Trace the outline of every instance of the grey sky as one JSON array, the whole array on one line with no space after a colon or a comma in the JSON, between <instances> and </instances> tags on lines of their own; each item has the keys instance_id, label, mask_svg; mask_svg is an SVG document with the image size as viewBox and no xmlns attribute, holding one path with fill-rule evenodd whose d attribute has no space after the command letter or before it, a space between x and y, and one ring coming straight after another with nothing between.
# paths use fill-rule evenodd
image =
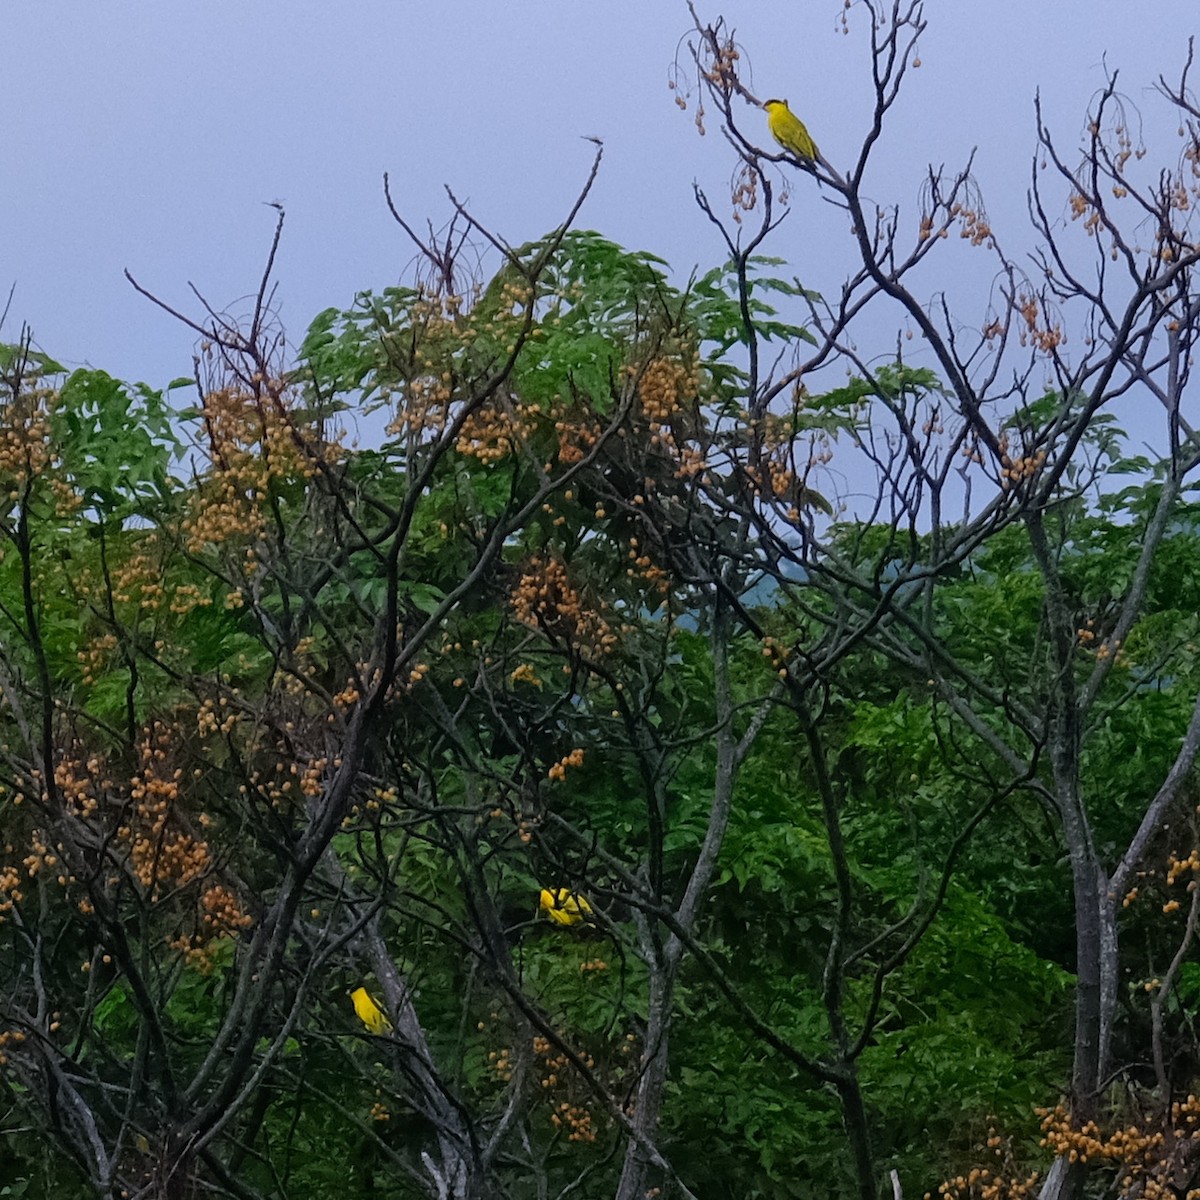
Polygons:
<instances>
[{"instance_id":1,"label":"grey sky","mask_svg":"<svg viewBox=\"0 0 1200 1200\"><path fill-rule=\"evenodd\" d=\"M0 289L18 285L4 339L27 320L41 346L67 363L84 362L157 385L190 370L193 336L133 293L120 272L125 267L167 300L187 307L189 280L221 307L254 288L276 215L263 201L284 200L288 216L278 273L283 321L294 341L321 307L348 304L356 290L395 283L412 253L382 202L381 177L388 170L398 205L415 222L447 216L443 182L471 202L475 214L515 242L543 233L561 218L588 170L591 134L605 138L605 166L579 224L667 258L681 274L721 257L715 234L693 207L690 185L698 179L723 213L734 156L712 123L704 139L673 103L666 74L689 22L683 0L523 0L508 4L436 0L205 0L203 4L0 0L6 47L0 122ZM993 226L1008 246L1020 245L1033 134L1032 95L1039 85L1064 146L1078 138L1085 104L1102 82L1101 56L1120 69L1123 90L1152 118L1161 114L1145 91L1160 71L1177 78L1195 13L1195 0L928 1L921 69L912 75L878 155L870 195L911 205L926 162L960 163L973 144ZM847 165L861 137L870 100L864 10L851 8L849 36L838 31L838 0L697 0L702 16L725 14L745 48L758 94L788 96L833 164ZM770 246L810 285L830 291L845 271L850 247L830 208L801 180L790 217ZM743 128L762 127L762 115L747 111Z\"/></svg>"}]
</instances>

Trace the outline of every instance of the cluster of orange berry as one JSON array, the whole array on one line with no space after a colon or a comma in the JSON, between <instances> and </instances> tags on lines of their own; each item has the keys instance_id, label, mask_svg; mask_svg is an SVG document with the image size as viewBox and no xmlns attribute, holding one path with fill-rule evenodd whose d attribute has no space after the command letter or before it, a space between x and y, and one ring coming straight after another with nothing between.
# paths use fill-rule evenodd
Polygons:
<instances>
[{"instance_id":1,"label":"cluster of orange berry","mask_svg":"<svg viewBox=\"0 0 1200 1200\"><path fill-rule=\"evenodd\" d=\"M584 749L576 747L561 759L550 767L547 773L549 779L559 781L565 781L568 768L581 768L584 760Z\"/></svg>"},{"instance_id":2,"label":"cluster of orange berry","mask_svg":"<svg viewBox=\"0 0 1200 1200\"><path fill-rule=\"evenodd\" d=\"M198 585L185 583L179 585L174 589L169 606L169 611L176 615L186 615L197 608L211 607L213 602L212 597L202 592ZM147 606L145 600L143 600L143 606Z\"/></svg>"},{"instance_id":3,"label":"cluster of orange berry","mask_svg":"<svg viewBox=\"0 0 1200 1200\"><path fill-rule=\"evenodd\" d=\"M219 388L209 391L203 399L204 421L211 437L209 477L197 489L181 528L189 551L194 554L236 539L255 540L264 533L266 522L264 501L274 481L298 475L308 479L316 472L318 462L336 462L342 449L305 429L289 407L288 392L282 380L255 379L261 390L251 390L240 387ZM255 561L251 556L246 565L252 569Z\"/></svg>"},{"instance_id":4,"label":"cluster of orange berry","mask_svg":"<svg viewBox=\"0 0 1200 1200\"><path fill-rule=\"evenodd\" d=\"M243 485L240 479L225 478L205 482L196 491L181 526L189 553L200 554L212 546L221 546L230 540L258 538L265 528L265 512L258 500L260 490L257 481ZM248 490L252 499L247 499Z\"/></svg>"},{"instance_id":5,"label":"cluster of orange berry","mask_svg":"<svg viewBox=\"0 0 1200 1200\"><path fill-rule=\"evenodd\" d=\"M1040 1177L1037 1172L1032 1172L1024 1179L1011 1179L991 1173L988 1168L973 1168L965 1175L959 1175L939 1185L936 1195L944 1200L1026 1200L1034 1195L1034 1189ZM926 1192L923 1200L934 1200L934 1194Z\"/></svg>"},{"instance_id":6,"label":"cluster of orange berry","mask_svg":"<svg viewBox=\"0 0 1200 1200\"><path fill-rule=\"evenodd\" d=\"M1042 467L1046 458L1045 452L1040 450L1033 454L1020 456L1014 459L1006 455L1002 456L1002 469L1000 473L1001 485L1006 488L1011 485L1032 478Z\"/></svg>"},{"instance_id":7,"label":"cluster of orange berry","mask_svg":"<svg viewBox=\"0 0 1200 1200\"><path fill-rule=\"evenodd\" d=\"M33 388L19 393L15 399L0 405L0 479L8 490L10 498L15 500L25 483L44 474L55 460L52 448L49 413L58 396L54 390L42 388Z\"/></svg>"},{"instance_id":8,"label":"cluster of orange berry","mask_svg":"<svg viewBox=\"0 0 1200 1200\"><path fill-rule=\"evenodd\" d=\"M1200 1099L1190 1094L1185 1100L1172 1104L1165 1127L1152 1131L1130 1124L1105 1135L1096 1122L1090 1121L1081 1128L1074 1128L1064 1107L1037 1110L1042 1117L1042 1145L1071 1161L1107 1165L1119 1173L1116 1182L1121 1196L1137 1196L1141 1200L1178 1200L1182 1193L1184 1200L1200 1200L1200 1187L1181 1193L1175 1185L1175 1177L1180 1163L1193 1159L1200 1148Z\"/></svg>"},{"instance_id":9,"label":"cluster of orange berry","mask_svg":"<svg viewBox=\"0 0 1200 1200\"><path fill-rule=\"evenodd\" d=\"M589 646L603 652L612 651L619 639L599 612L587 610L580 593L572 584L565 566L559 558L533 556L509 597L515 617L521 623L534 628L543 628L574 643Z\"/></svg>"},{"instance_id":10,"label":"cluster of orange berry","mask_svg":"<svg viewBox=\"0 0 1200 1200\"><path fill-rule=\"evenodd\" d=\"M593 1118L591 1113L586 1107L563 1100L551 1115L550 1120L555 1127L568 1129L568 1141L593 1143L597 1140L593 1125Z\"/></svg>"},{"instance_id":11,"label":"cluster of orange berry","mask_svg":"<svg viewBox=\"0 0 1200 1200\"><path fill-rule=\"evenodd\" d=\"M924 1200L1021 1200L1032 1200L1040 1175L1036 1171L1021 1175L1016 1168L1011 1138L1001 1136L995 1125L990 1125L986 1142L975 1147L978 1153L988 1155L993 1161L993 1167L975 1167L940 1184L935 1193L925 1193Z\"/></svg>"},{"instance_id":12,"label":"cluster of orange berry","mask_svg":"<svg viewBox=\"0 0 1200 1200\"><path fill-rule=\"evenodd\" d=\"M628 556L633 565L625 570L629 578L639 577L648 584L655 586L662 592L669 588L667 572L655 564L651 556L643 551L637 537L630 537Z\"/></svg>"},{"instance_id":13,"label":"cluster of orange berry","mask_svg":"<svg viewBox=\"0 0 1200 1200\"><path fill-rule=\"evenodd\" d=\"M559 1102L551 1113L550 1120L556 1129L568 1130L568 1140L576 1142L594 1142L596 1138L593 1125L593 1115L585 1105L565 1100ZM557 1050L552 1042L543 1036L535 1035L532 1041L533 1052L541 1059L541 1087L546 1090L557 1088L562 1081L560 1075L567 1070L571 1060L566 1054ZM596 1062L590 1054L584 1053L580 1057L588 1070L595 1070Z\"/></svg>"},{"instance_id":14,"label":"cluster of orange berry","mask_svg":"<svg viewBox=\"0 0 1200 1200\"><path fill-rule=\"evenodd\" d=\"M228 735L236 725L239 718L238 710L229 706L228 697L222 696L218 702L209 696L201 701L196 713L197 732L201 738L216 734Z\"/></svg>"},{"instance_id":15,"label":"cluster of orange berry","mask_svg":"<svg viewBox=\"0 0 1200 1200\"><path fill-rule=\"evenodd\" d=\"M201 897L201 906L204 911L202 919L204 924L214 935L221 936L231 934L238 930L248 928L253 922L252 916L244 912L236 895L222 885L214 884L205 889Z\"/></svg>"},{"instance_id":16,"label":"cluster of orange berry","mask_svg":"<svg viewBox=\"0 0 1200 1200\"><path fill-rule=\"evenodd\" d=\"M511 1081L512 1075L511 1048L502 1048L501 1050L489 1052L488 1059L500 1080L504 1082Z\"/></svg>"},{"instance_id":17,"label":"cluster of orange berry","mask_svg":"<svg viewBox=\"0 0 1200 1200\"><path fill-rule=\"evenodd\" d=\"M950 215L959 219L961 224L960 237L970 242L972 246L978 246L990 240L992 236L992 231L986 215L981 209L963 205L953 205L950 211Z\"/></svg>"},{"instance_id":18,"label":"cluster of orange berry","mask_svg":"<svg viewBox=\"0 0 1200 1200\"><path fill-rule=\"evenodd\" d=\"M55 766L54 773L55 786L68 812L78 819L88 820L96 815L100 807L100 797L110 792L114 786L112 780L105 777L105 764L99 756L93 755L85 761L65 754Z\"/></svg>"},{"instance_id":19,"label":"cluster of orange berry","mask_svg":"<svg viewBox=\"0 0 1200 1200\"><path fill-rule=\"evenodd\" d=\"M13 909L15 905L23 900L24 894L21 889L22 875L18 868L11 864L0 867L0 923L4 920L5 915ZM7 852L12 852L12 847L6 847Z\"/></svg>"},{"instance_id":20,"label":"cluster of orange berry","mask_svg":"<svg viewBox=\"0 0 1200 1200\"><path fill-rule=\"evenodd\" d=\"M83 648L77 651L76 658L81 667L81 682L88 686L95 684L98 678L107 666L112 654L117 649L118 641L114 634L106 633L93 639Z\"/></svg>"},{"instance_id":21,"label":"cluster of orange berry","mask_svg":"<svg viewBox=\"0 0 1200 1200\"><path fill-rule=\"evenodd\" d=\"M1060 324L1039 324L1039 305L1037 299L1029 294L1020 298L1017 309L1025 322L1025 328L1021 330L1019 340L1022 346L1031 344L1038 350L1048 353L1056 349L1066 341L1066 334Z\"/></svg>"},{"instance_id":22,"label":"cluster of orange berry","mask_svg":"<svg viewBox=\"0 0 1200 1200\"><path fill-rule=\"evenodd\" d=\"M518 812L508 810L499 806L490 809L487 814L487 819L496 820L515 820L518 839L522 844L527 845L532 841L536 828L539 822L537 817L522 815ZM485 818L481 815L476 822L482 824Z\"/></svg>"},{"instance_id":23,"label":"cluster of orange berry","mask_svg":"<svg viewBox=\"0 0 1200 1200\"><path fill-rule=\"evenodd\" d=\"M58 857L42 839L44 835L42 831L34 830L31 836L30 853L22 860L29 878L34 878L45 868L55 868L58 864Z\"/></svg>"},{"instance_id":24,"label":"cluster of orange berry","mask_svg":"<svg viewBox=\"0 0 1200 1200\"><path fill-rule=\"evenodd\" d=\"M188 967L207 976L214 967L215 944L201 933L181 933L178 935L167 939L167 946L181 955ZM84 969L90 969L90 964L84 963Z\"/></svg>"},{"instance_id":25,"label":"cluster of orange berry","mask_svg":"<svg viewBox=\"0 0 1200 1200\"><path fill-rule=\"evenodd\" d=\"M180 798L182 770L170 768L163 746L169 739L164 727L156 722L153 739L147 738L142 747L142 768L131 780L130 795L135 804L133 821L117 830L118 839L131 843L131 864L141 885L149 891L160 884L183 885L197 878L210 867L211 857L207 843L180 828L168 828L169 817Z\"/></svg>"},{"instance_id":26,"label":"cluster of orange berry","mask_svg":"<svg viewBox=\"0 0 1200 1200\"><path fill-rule=\"evenodd\" d=\"M673 357L658 357L648 362L642 372L638 384L639 397L646 417L653 423L666 421L678 411L686 397L695 394L698 386L697 370L694 362L690 364Z\"/></svg>"},{"instance_id":27,"label":"cluster of orange berry","mask_svg":"<svg viewBox=\"0 0 1200 1200\"><path fill-rule=\"evenodd\" d=\"M1171 853L1168 859L1168 869L1166 881L1169 886L1173 886L1185 873L1200 874L1200 850L1193 848L1186 858L1179 858L1175 852ZM1195 890L1194 881L1189 884L1188 891Z\"/></svg>"},{"instance_id":28,"label":"cluster of orange berry","mask_svg":"<svg viewBox=\"0 0 1200 1200\"><path fill-rule=\"evenodd\" d=\"M19 1045L25 1041L25 1034L18 1030L2 1030L0 1034L0 1066L6 1065L8 1061L7 1048L11 1045Z\"/></svg>"},{"instance_id":29,"label":"cluster of orange berry","mask_svg":"<svg viewBox=\"0 0 1200 1200\"><path fill-rule=\"evenodd\" d=\"M594 446L600 435L599 425L593 420L570 420L560 417L553 422L558 441L558 460L561 465L570 465L581 461Z\"/></svg>"},{"instance_id":30,"label":"cluster of orange berry","mask_svg":"<svg viewBox=\"0 0 1200 1200\"><path fill-rule=\"evenodd\" d=\"M533 665L529 663L521 663L508 675L511 683L523 682L539 688L543 686L543 682L537 674Z\"/></svg>"}]
</instances>

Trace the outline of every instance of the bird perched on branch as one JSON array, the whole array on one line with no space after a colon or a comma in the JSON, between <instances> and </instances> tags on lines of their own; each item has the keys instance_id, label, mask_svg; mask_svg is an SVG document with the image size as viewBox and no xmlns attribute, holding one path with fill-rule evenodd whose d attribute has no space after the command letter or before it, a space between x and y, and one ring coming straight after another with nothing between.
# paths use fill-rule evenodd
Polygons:
<instances>
[{"instance_id":1,"label":"bird perched on branch","mask_svg":"<svg viewBox=\"0 0 1200 1200\"><path fill-rule=\"evenodd\" d=\"M391 1029L391 1025L387 1017L367 991L365 987L360 986L349 994L357 1016L370 1033L377 1035L383 1035Z\"/></svg>"},{"instance_id":2,"label":"bird perched on branch","mask_svg":"<svg viewBox=\"0 0 1200 1200\"><path fill-rule=\"evenodd\" d=\"M779 145L799 158L814 161L819 157L819 152L805 125L790 109L787 100L770 99L763 102L762 106L768 114L768 123L771 134Z\"/></svg>"},{"instance_id":3,"label":"bird perched on branch","mask_svg":"<svg viewBox=\"0 0 1200 1200\"><path fill-rule=\"evenodd\" d=\"M571 926L584 921L592 912L591 906L585 898L577 895L564 888L554 890L542 889L539 896L539 905L549 918L556 923L565 926Z\"/></svg>"}]
</instances>

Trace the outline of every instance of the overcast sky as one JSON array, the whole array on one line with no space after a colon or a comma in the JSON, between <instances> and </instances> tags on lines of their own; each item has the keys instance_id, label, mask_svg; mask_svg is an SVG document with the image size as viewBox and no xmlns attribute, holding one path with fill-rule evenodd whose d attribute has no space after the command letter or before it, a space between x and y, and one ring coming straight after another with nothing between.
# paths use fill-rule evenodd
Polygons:
<instances>
[{"instance_id":1,"label":"overcast sky","mask_svg":"<svg viewBox=\"0 0 1200 1200\"><path fill-rule=\"evenodd\" d=\"M578 222L626 245L660 254L682 275L720 260L720 245L692 203L692 182L699 181L723 212L734 159L713 125L702 139L665 84L689 20L684 0L342 0L158 0L0 0L5 55L0 80L0 298L17 285L3 339L12 340L26 321L42 347L69 365L85 363L158 386L190 370L193 336L131 291L122 269L168 300L187 308L189 281L221 308L255 288L276 216L268 201L282 200L288 217L277 272L282 318L294 342L321 308L349 304L357 290L397 283L412 253L384 206L380 179L389 171L397 204L414 222L447 218L443 183L470 202L477 216L516 243L544 233L561 219L586 175L595 135L607 148L599 182ZM1032 100L1037 87L1065 146L1078 140L1086 104L1103 81L1102 60L1119 69L1122 89L1147 114L1147 141L1168 135L1148 89L1160 71L1177 79L1196 14L1196 0L1005 0L927 0L921 69L913 73L881 146L869 193L910 207L927 162L957 164L978 145L977 171L996 230L1008 246L1019 245L1033 139ZM851 8L849 36L839 29L840 0L696 0L703 17L724 14L736 30L758 95L788 97L831 162L844 168L860 142L870 104L865 11ZM811 186L797 189L792 215L769 246L809 285L829 291L848 270L849 241ZM748 111L744 129L763 120Z\"/></svg>"}]
</instances>

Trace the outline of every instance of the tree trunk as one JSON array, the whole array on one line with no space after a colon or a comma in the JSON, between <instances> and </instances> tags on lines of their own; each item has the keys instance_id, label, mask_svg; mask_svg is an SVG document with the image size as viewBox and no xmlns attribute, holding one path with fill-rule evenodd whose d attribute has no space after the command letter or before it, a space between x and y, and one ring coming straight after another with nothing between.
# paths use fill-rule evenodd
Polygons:
<instances>
[{"instance_id":1,"label":"tree trunk","mask_svg":"<svg viewBox=\"0 0 1200 1200\"><path fill-rule=\"evenodd\" d=\"M678 955L673 958L660 950L652 961L648 1020L643 1053L642 1072L636 1095L632 1122L634 1134L627 1145L622 1172L614 1200L643 1200L647 1190L647 1174L656 1157L652 1149L657 1130L666 1075L669 1063L668 1043L675 968Z\"/></svg>"}]
</instances>

